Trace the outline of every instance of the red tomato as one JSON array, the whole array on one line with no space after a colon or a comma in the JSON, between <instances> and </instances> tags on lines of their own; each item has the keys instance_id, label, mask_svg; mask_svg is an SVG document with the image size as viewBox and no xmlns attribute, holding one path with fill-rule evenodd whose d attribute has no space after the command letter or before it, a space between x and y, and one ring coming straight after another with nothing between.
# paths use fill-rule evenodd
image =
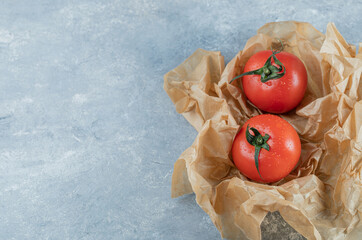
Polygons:
<instances>
[{"instance_id":1,"label":"red tomato","mask_svg":"<svg viewBox=\"0 0 362 240\"><path fill-rule=\"evenodd\" d=\"M285 73L283 76L277 79L272 79L263 83L261 80L261 75L256 74L243 76L242 81L243 88L247 98L257 107L262 110L273 113L284 113L289 111L296 107L302 100L307 87L307 72L304 65L300 59L291 53L285 52L280 52L275 54L275 57L284 65ZM261 68L265 65L268 58L272 55L272 51L262 51L255 54L248 60L244 68L244 73L256 70ZM273 59L271 62L273 66L278 66Z\"/></svg>"},{"instance_id":2,"label":"red tomato","mask_svg":"<svg viewBox=\"0 0 362 240\"><path fill-rule=\"evenodd\" d=\"M277 181L285 177L291 172L298 162L301 154L301 143L298 135L294 128L285 120L275 115L267 114L262 114L249 119L243 126L236 136L233 143L232 150L232 154L233 160L236 166L242 174L251 179L260 182L268 183ZM248 126L249 128L249 133L252 137L254 142L258 142L255 132L251 131L253 127L261 134L259 135L267 140L259 143L265 146L260 149L258 156L258 165L260 176L256 167L255 152L257 147L249 143L246 136ZM264 147L269 148L269 150L265 149Z\"/></svg>"}]
</instances>

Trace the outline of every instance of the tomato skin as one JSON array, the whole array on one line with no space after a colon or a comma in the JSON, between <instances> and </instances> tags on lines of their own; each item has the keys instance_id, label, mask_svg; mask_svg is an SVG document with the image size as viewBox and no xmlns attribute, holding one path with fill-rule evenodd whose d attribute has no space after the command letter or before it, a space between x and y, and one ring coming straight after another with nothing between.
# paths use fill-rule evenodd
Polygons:
<instances>
[{"instance_id":1,"label":"tomato skin","mask_svg":"<svg viewBox=\"0 0 362 240\"><path fill-rule=\"evenodd\" d=\"M262 114L249 119L243 126L236 136L233 143L232 150L232 155L234 163L241 173L247 177L253 180L266 183L277 181L287 176L295 167L299 160L301 152L301 143L298 135L294 128L285 120L275 115L267 114ZM263 136L267 133L270 137L267 142L269 146L269 151L262 148L259 155L259 169L262 179L260 177L257 170L254 157L255 147L248 142L246 138L246 131L248 126L256 128Z\"/></svg>"},{"instance_id":2,"label":"tomato skin","mask_svg":"<svg viewBox=\"0 0 362 240\"><path fill-rule=\"evenodd\" d=\"M262 110L272 113L284 113L289 111L296 107L302 100L307 87L307 72L303 63L299 58L292 54L287 52L280 52L275 55L280 62L282 62L285 67L285 75L278 79L272 79L262 84L260 75L249 75L243 76L242 81L243 88L247 98L257 107ZM262 51L255 54L248 60L244 68L244 73L258 69L264 66L265 63L272 53L269 49L268 51Z\"/></svg>"}]
</instances>

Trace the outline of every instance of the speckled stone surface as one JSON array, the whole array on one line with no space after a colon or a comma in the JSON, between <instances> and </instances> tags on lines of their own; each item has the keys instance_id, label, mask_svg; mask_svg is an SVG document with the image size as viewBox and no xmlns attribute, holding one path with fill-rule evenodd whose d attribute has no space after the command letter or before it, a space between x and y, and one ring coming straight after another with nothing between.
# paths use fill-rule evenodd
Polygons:
<instances>
[{"instance_id":1,"label":"speckled stone surface","mask_svg":"<svg viewBox=\"0 0 362 240\"><path fill-rule=\"evenodd\" d=\"M173 165L177 158L194 140L196 132L176 110L163 89L163 75L178 65L198 48L221 51L227 63L240 50L257 29L267 22L289 20L309 21L323 33L328 22L333 21L348 42L355 44L362 40L361 1L345 1L331 0L294 2L282 0L278 1L191 1L187 0L179 1L92 1L88 0L16 1L0 1L0 227L0 239L200 239L220 239L220 235L208 217L196 204L194 194L171 200L170 189ZM295 231L286 225L278 214L268 214L262 225L263 239L303 239Z\"/></svg>"}]
</instances>

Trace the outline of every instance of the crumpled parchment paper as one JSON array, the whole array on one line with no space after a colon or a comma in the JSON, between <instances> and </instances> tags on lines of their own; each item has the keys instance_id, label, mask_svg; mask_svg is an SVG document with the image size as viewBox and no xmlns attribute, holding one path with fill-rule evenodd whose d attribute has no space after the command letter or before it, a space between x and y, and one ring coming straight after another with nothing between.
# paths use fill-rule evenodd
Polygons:
<instances>
[{"instance_id":1,"label":"crumpled parchment paper","mask_svg":"<svg viewBox=\"0 0 362 240\"><path fill-rule=\"evenodd\" d=\"M325 36L308 23L288 21L288 22L268 23L259 29L256 35L250 38L243 49L225 67L223 57L220 53L198 49L180 65L164 76L164 88L175 105L177 112L183 115L198 132L195 142L184 151L175 164L172 179L172 198L194 192L198 204L208 214L224 239L261 239L260 224L268 212L278 211L291 226L308 239L362 239L362 183L361 178L362 156L362 79L362 42L359 46L360 52L356 55L356 47L347 43L338 31L333 23L328 24ZM234 166L230 152L233 140L240 126L249 118L262 113L248 102L242 90L241 81L229 82L233 77L240 74L248 58L259 51L277 47L277 38L281 39L284 45L284 51L293 53L303 61L308 73L308 87L304 98L299 106L290 113L279 115L294 126L301 139L302 145L302 153L299 163L290 175L278 182L270 185L253 182L245 178Z\"/></svg>"}]
</instances>

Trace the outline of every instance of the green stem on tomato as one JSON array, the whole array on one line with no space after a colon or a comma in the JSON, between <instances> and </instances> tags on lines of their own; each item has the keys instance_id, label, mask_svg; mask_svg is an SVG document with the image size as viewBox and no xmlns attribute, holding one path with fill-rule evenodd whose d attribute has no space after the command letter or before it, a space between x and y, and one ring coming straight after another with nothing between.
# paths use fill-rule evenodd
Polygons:
<instances>
[{"instance_id":1,"label":"green stem on tomato","mask_svg":"<svg viewBox=\"0 0 362 240\"><path fill-rule=\"evenodd\" d=\"M270 137L267 133L263 137L260 133L256 128L251 127L250 129L254 134L253 136L249 131L249 124L247 127L246 134L246 138L249 144L253 145L255 148L254 158L256 167L258 172L261 179L263 179L260 173L259 166L259 154L261 149L263 148L269 151L269 146L267 143L267 142Z\"/></svg>"},{"instance_id":2,"label":"green stem on tomato","mask_svg":"<svg viewBox=\"0 0 362 240\"><path fill-rule=\"evenodd\" d=\"M284 47L282 42L279 38L278 40L282 43L282 47L281 51L274 51L272 48L272 55L268 58L263 67L260 68L252 71L246 72L233 78L230 82L231 83L235 80L242 77L246 75L260 75L261 77L261 82L265 83L266 82L273 79L278 79L284 76L286 70L283 64L279 61L275 55L283 50ZM271 59L273 58L274 62L277 66L272 65Z\"/></svg>"}]
</instances>

